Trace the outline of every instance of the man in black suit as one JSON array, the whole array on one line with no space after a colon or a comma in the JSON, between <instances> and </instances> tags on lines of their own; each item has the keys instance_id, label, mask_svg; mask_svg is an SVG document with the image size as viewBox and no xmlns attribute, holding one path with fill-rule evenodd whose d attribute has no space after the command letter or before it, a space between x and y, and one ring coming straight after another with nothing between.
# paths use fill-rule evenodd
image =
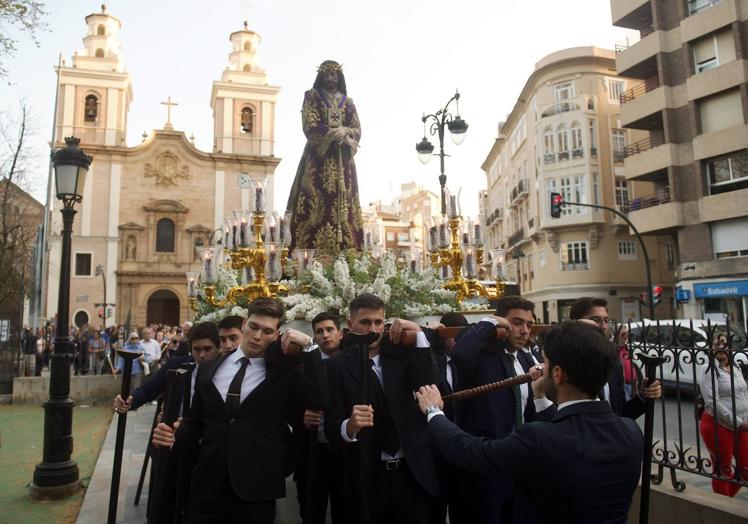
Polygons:
<instances>
[{"instance_id":1,"label":"man in black suit","mask_svg":"<svg viewBox=\"0 0 748 524\"><path fill-rule=\"evenodd\" d=\"M190 382L190 386L194 392L194 380L199 366L215 359L219 353L219 335L216 326L211 322L197 324L192 328L188 342L191 348L191 354L184 356L174 356L165 362L152 377L140 387L134 389L126 402L122 399L121 395L117 395L113 402L114 410L120 413L137 409L141 406L156 399L165 392L167 384L167 374L169 369L189 368L193 362L195 365Z\"/></svg>"},{"instance_id":2,"label":"man in black suit","mask_svg":"<svg viewBox=\"0 0 748 524\"><path fill-rule=\"evenodd\" d=\"M608 378L598 395L601 400L607 400L610 404L613 412L621 416L636 419L646 412L646 400L655 400L661 398L662 390L659 380L650 384L644 384L641 390L627 400L624 385L624 373L622 364L618 358ZM571 320L586 320L597 325L604 334L609 337L609 321L607 303L605 299L589 297L581 297L573 303L570 312Z\"/></svg>"},{"instance_id":3,"label":"man in black suit","mask_svg":"<svg viewBox=\"0 0 748 524\"><path fill-rule=\"evenodd\" d=\"M275 500L285 496L285 478L289 471L290 424L298 426L305 407L322 403L319 353L310 336L288 328L279 339L279 330L285 316L285 307L279 300L262 298L254 300L248 307L249 317L243 328L243 339L239 349L199 368L191 415L174 428L160 423L154 433L154 444L170 447L176 442L176 449L200 441L192 477L189 501L184 520L185 524L230 522L235 523L271 524L275 516Z\"/></svg>"},{"instance_id":4,"label":"man in black suit","mask_svg":"<svg viewBox=\"0 0 748 524\"><path fill-rule=\"evenodd\" d=\"M472 436L462 431L442 415L440 394L435 386L422 387L417 394L420 408L427 417L432 445L452 463L480 475L512 478L515 483L514 521L520 523L625 523L641 469L643 438L641 430L633 420L616 416L607 403L597 401L597 396L617 358L614 348L600 331L580 322L567 321L550 329L545 336L543 382L550 398L557 402L559 410L550 422L534 422L522 425L515 432L500 440L491 440Z\"/></svg>"},{"instance_id":5,"label":"man in black suit","mask_svg":"<svg viewBox=\"0 0 748 524\"><path fill-rule=\"evenodd\" d=\"M357 296L350 304L348 326L353 334L380 334L370 346L357 343L355 336L346 336L341 353L329 360L330 406L325 415L325 433L330 443L344 445L346 500L346 523L368 522L394 524L427 524L428 508L439 490L432 454L426 438L425 425L414 398L414 392L422 385L435 382L434 367L428 341L418 325L401 319L393 319L388 336L381 335L385 329L385 306L381 299L369 293ZM404 330L416 332L415 347L404 347L400 343Z\"/></svg>"},{"instance_id":6,"label":"man in black suit","mask_svg":"<svg viewBox=\"0 0 748 524\"><path fill-rule=\"evenodd\" d=\"M469 328L457 342L452 355L457 368L461 389L474 387L530 372L540 378L541 371L521 349L527 344L534 321L533 312L533 303L519 296L504 296L497 303L496 316L487 317ZM544 416L537 413L535 400L529 383L461 401L456 422L462 429L472 435L494 439L504 438L523 424ZM511 522L513 485L510 479L495 478L486 479L471 472L460 472L454 485L458 502L450 513L450 521L454 524L491 524Z\"/></svg>"},{"instance_id":7,"label":"man in black suit","mask_svg":"<svg viewBox=\"0 0 748 524\"><path fill-rule=\"evenodd\" d=\"M304 411L304 428L293 433L299 449L299 462L294 473L294 479L296 483L301 519L306 524L325 524L329 498L332 524L345 524L341 446L329 443L324 434L324 412L320 410L309 410ZM339 353L343 334L340 328L340 317L332 313L323 312L312 318L312 327L315 342L319 347L325 376L330 358ZM307 520L307 504L311 497L314 515L311 521ZM308 492L310 484L313 493ZM312 463L312 471L308 470Z\"/></svg>"},{"instance_id":8,"label":"man in black suit","mask_svg":"<svg viewBox=\"0 0 748 524\"><path fill-rule=\"evenodd\" d=\"M244 318L236 315L230 315L223 318L218 324L219 336L221 347L221 351L224 355L230 353L236 350L239 346L242 339L242 327L244 323Z\"/></svg>"}]
</instances>

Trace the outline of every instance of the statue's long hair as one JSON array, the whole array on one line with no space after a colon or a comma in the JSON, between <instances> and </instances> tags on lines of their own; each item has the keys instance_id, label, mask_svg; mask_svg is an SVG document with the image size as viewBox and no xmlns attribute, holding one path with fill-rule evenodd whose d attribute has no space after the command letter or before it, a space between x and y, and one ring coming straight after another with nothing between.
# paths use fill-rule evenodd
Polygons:
<instances>
[{"instance_id":1,"label":"statue's long hair","mask_svg":"<svg viewBox=\"0 0 748 524\"><path fill-rule=\"evenodd\" d=\"M336 62L331 60L325 60L319 67L317 75L314 83L313 88L319 91L324 89L324 67L328 65L340 65ZM337 90L341 93L347 95L347 91L345 79L342 69L338 70L338 79Z\"/></svg>"}]
</instances>

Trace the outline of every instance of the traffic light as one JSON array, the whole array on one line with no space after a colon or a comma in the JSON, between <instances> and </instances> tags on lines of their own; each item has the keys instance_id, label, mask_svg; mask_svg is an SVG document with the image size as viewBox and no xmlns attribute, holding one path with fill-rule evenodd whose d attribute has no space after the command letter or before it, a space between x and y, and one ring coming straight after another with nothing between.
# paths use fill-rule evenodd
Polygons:
<instances>
[{"instance_id":1,"label":"traffic light","mask_svg":"<svg viewBox=\"0 0 748 524\"><path fill-rule=\"evenodd\" d=\"M97 313L99 318L103 318L104 314L104 310L100 308Z\"/></svg>"},{"instance_id":2,"label":"traffic light","mask_svg":"<svg viewBox=\"0 0 748 524\"><path fill-rule=\"evenodd\" d=\"M656 305L660 303L663 289L661 286L654 286L653 289L652 294L653 292L653 297L654 305Z\"/></svg>"},{"instance_id":3,"label":"traffic light","mask_svg":"<svg viewBox=\"0 0 748 524\"><path fill-rule=\"evenodd\" d=\"M563 202L563 198L561 194L556 192L550 192L550 206L551 204L550 213L552 218L560 218L561 214L561 209Z\"/></svg>"}]
</instances>

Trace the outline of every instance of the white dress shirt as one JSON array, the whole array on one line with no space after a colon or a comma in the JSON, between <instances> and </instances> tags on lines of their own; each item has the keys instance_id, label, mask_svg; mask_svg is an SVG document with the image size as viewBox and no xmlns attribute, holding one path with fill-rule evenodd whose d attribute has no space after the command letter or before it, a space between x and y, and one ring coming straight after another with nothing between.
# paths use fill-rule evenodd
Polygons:
<instances>
[{"instance_id":1,"label":"white dress shirt","mask_svg":"<svg viewBox=\"0 0 748 524\"><path fill-rule=\"evenodd\" d=\"M526 407L529 396L529 383L525 383L520 385L521 398L522 418L524 423L524 411ZM517 376L525 374L525 372L518 360L516 352L511 352L505 349L506 354L508 354L512 360L515 372Z\"/></svg>"},{"instance_id":2,"label":"white dress shirt","mask_svg":"<svg viewBox=\"0 0 748 524\"><path fill-rule=\"evenodd\" d=\"M445 354L446 358L446 379L448 384L450 388L450 390L454 391L453 380L452 368L449 364L452 360L450 356Z\"/></svg>"},{"instance_id":3,"label":"white dress shirt","mask_svg":"<svg viewBox=\"0 0 748 524\"><path fill-rule=\"evenodd\" d=\"M140 341L140 345L142 349L145 362L150 365L159 360L161 355L161 346L155 339L151 338L151 339L147 341L143 340Z\"/></svg>"},{"instance_id":4,"label":"white dress shirt","mask_svg":"<svg viewBox=\"0 0 748 524\"><path fill-rule=\"evenodd\" d=\"M220 364L213 378L213 383L225 402L230 385L234 377L241 367L240 359L245 356L241 346L227 356L224 361ZM240 404L244 401L249 394L261 383L265 380L266 374L266 365L264 356L259 358L249 358L249 362L242 382L240 396Z\"/></svg>"}]
</instances>

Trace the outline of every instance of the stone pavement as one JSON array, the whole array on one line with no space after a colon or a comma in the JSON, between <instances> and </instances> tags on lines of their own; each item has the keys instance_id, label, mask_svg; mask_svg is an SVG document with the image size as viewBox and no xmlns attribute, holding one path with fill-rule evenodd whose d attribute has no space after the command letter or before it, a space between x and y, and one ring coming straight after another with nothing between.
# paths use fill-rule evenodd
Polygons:
<instances>
[{"instance_id":1,"label":"stone pavement","mask_svg":"<svg viewBox=\"0 0 748 524\"><path fill-rule=\"evenodd\" d=\"M141 497L140 505L136 507L133 503L155 409L154 405L147 405L128 415L123 456L117 516L116 523L131 524L143 524L147 521L145 515L148 491L148 474ZM77 520L77 524L100 524L107 521L110 485L118 416L114 416L92 476ZM289 479L287 483L287 495L285 499L278 501L276 524L299 524L295 484Z\"/></svg>"}]
</instances>

